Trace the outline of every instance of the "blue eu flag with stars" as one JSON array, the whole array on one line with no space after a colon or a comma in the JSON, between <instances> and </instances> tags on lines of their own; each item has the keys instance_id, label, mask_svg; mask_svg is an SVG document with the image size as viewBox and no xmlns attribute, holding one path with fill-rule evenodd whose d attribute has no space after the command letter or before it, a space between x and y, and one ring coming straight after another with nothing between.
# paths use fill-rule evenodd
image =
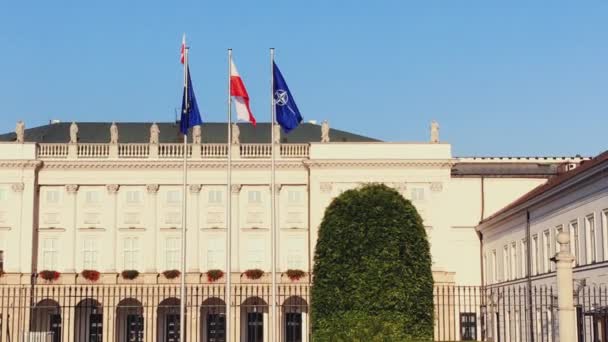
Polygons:
<instances>
[{"instance_id":1,"label":"blue eu flag with stars","mask_svg":"<svg viewBox=\"0 0 608 342\"><path fill-rule=\"evenodd\" d=\"M182 101L182 108L180 122L180 132L185 135L187 135L189 129L197 125L201 125L202 121L201 117L196 100L188 66L187 71L187 87L184 87L184 91Z\"/></svg>"},{"instance_id":2,"label":"blue eu flag with stars","mask_svg":"<svg viewBox=\"0 0 608 342\"><path fill-rule=\"evenodd\" d=\"M303 119L291 93L277 65L273 61L273 79L274 77L273 86L274 84L273 95L275 109L276 120L286 133L288 133L299 125Z\"/></svg>"}]
</instances>

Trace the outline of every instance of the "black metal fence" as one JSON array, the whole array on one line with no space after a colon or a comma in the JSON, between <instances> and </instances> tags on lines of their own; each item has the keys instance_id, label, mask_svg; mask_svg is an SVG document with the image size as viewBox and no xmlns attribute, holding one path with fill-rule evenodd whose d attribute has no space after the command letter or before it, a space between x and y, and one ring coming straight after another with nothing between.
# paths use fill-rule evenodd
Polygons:
<instances>
[{"instance_id":1,"label":"black metal fence","mask_svg":"<svg viewBox=\"0 0 608 342\"><path fill-rule=\"evenodd\" d=\"M142 341L179 342L179 317L180 296L178 284L164 285L68 285L0 286L0 342L34 341L39 342L137 342ZM476 287L436 286L434 290L435 341L526 341L559 342L558 327L557 292L551 286L536 286L529 289L523 285L488 288ZM186 286L186 341L224 342L229 329L233 341L267 341L270 333L271 289L270 284L237 284L233 286L230 314L226 314L226 295L224 284L199 284ZM296 342L311 341L309 284L279 284L277 295L278 316L275 327L279 342ZM602 285L580 286L575 292L577 342L588 341L608 341L608 288Z\"/></svg>"}]
</instances>

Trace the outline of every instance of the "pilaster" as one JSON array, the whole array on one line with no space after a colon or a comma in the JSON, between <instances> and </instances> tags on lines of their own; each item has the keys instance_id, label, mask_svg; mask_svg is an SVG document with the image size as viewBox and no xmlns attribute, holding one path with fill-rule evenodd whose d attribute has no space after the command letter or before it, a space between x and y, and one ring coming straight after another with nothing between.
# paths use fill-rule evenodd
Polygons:
<instances>
[{"instance_id":1,"label":"pilaster","mask_svg":"<svg viewBox=\"0 0 608 342\"><path fill-rule=\"evenodd\" d=\"M109 215L111 224L110 229L110 233L112 237L112 243L109 249L108 264L105 265L107 272L110 273L116 272L119 263L118 242L118 196L119 184L110 184L106 186L108 194L110 198L109 205L111 209Z\"/></svg>"},{"instance_id":2,"label":"pilaster","mask_svg":"<svg viewBox=\"0 0 608 342\"><path fill-rule=\"evenodd\" d=\"M190 199L188 202L188 207L187 212L188 216L186 233L187 239L187 258L188 262L186 266L188 272L200 272L200 259L198 253L200 248L199 244L200 234L200 223L199 221L201 217L199 201L200 201L200 197L201 185L197 184L191 184L189 187L189 193ZM197 145L193 145L194 149Z\"/></svg>"},{"instance_id":3,"label":"pilaster","mask_svg":"<svg viewBox=\"0 0 608 342\"><path fill-rule=\"evenodd\" d=\"M230 189L231 203L231 221L230 228L231 250L231 272L226 274L227 277L233 272L239 273L240 269L239 258L239 230L240 226L239 219L239 204L240 192L242 188L242 184L232 184ZM228 239L228 233L226 237ZM228 225L228 222L225 223Z\"/></svg>"},{"instance_id":4,"label":"pilaster","mask_svg":"<svg viewBox=\"0 0 608 342\"><path fill-rule=\"evenodd\" d=\"M68 257L68 261L66 265L65 273L76 273L76 263L78 250L77 229L77 197L79 186L74 184L70 184L65 186L67 194L68 201L72 216L69 222L69 226L67 230L72 232L72 239L65 239L68 241L66 250L71 251L71 255L67 256Z\"/></svg>"},{"instance_id":5,"label":"pilaster","mask_svg":"<svg viewBox=\"0 0 608 342\"><path fill-rule=\"evenodd\" d=\"M153 213L148 219L148 223L152 233L154 245L147 248L143 248L144 264L144 269L146 273L151 272L158 272L157 269L158 261L159 257L157 252L158 248L158 213L157 215L158 207L157 203L158 199L158 194L159 184L148 184L146 187L148 198L146 202L146 212Z\"/></svg>"}]
</instances>

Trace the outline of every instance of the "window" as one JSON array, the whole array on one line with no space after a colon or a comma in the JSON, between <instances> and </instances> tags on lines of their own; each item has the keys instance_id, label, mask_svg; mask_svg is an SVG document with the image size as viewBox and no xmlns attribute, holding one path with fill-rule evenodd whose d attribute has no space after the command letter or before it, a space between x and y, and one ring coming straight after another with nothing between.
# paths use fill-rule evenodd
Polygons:
<instances>
[{"instance_id":1,"label":"window","mask_svg":"<svg viewBox=\"0 0 608 342\"><path fill-rule=\"evenodd\" d=\"M539 236L536 235L532 236L532 244L531 249L532 247L531 255L532 261L531 263L532 267L531 271L532 275L536 275L539 273L538 256L539 251L538 248L538 237Z\"/></svg>"},{"instance_id":2,"label":"window","mask_svg":"<svg viewBox=\"0 0 608 342\"><path fill-rule=\"evenodd\" d=\"M303 270L305 262L306 255L305 251L304 246L305 241L303 237L299 236L290 236L287 241L286 261L288 269L296 269Z\"/></svg>"},{"instance_id":3,"label":"window","mask_svg":"<svg viewBox=\"0 0 608 342\"><path fill-rule=\"evenodd\" d=\"M98 268L98 264L99 254L98 245L97 243L98 239L93 237L86 237L83 241L83 269L94 270Z\"/></svg>"},{"instance_id":4,"label":"window","mask_svg":"<svg viewBox=\"0 0 608 342\"><path fill-rule=\"evenodd\" d=\"M169 204L177 204L181 203L181 192L178 190L171 190L166 192L166 202Z\"/></svg>"},{"instance_id":5,"label":"window","mask_svg":"<svg viewBox=\"0 0 608 342\"><path fill-rule=\"evenodd\" d=\"M0 186L0 202L5 201L8 199L8 190L5 188L1 188Z\"/></svg>"},{"instance_id":6,"label":"window","mask_svg":"<svg viewBox=\"0 0 608 342\"><path fill-rule=\"evenodd\" d=\"M46 204L58 204L59 202L59 191L57 190L52 190L48 189L45 193L45 200Z\"/></svg>"},{"instance_id":7,"label":"window","mask_svg":"<svg viewBox=\"0 0 608 342\"><path fill-rule=\"evenodd\" d=\"M210 190L208 194L208 202L211 204L221 204L223 201L223 192L220 190Z\"/></svg>"},{"instance_id":8,"label":"window","mask_svg":"<svg viewBox=\"0 0 608 342\"><path fill-rule=\"evenodd\" d=\"M461 340L477 340L476 328L477 326L476 317L476 313L460 313L460 322L461 336Z\"/></svg>"},{"instance_id":9,"label":"window","mask_svg":"<svg viewBox=\"0 0 608 342\"><path fill-rule=\"evenodd\" d=\"M247 268L253 269L257 268L262 270L264 265L264 260L265 242L263 238L259 237L253 237L249 239L247 248L246 261L250 267Z\"/></svg>"},{"instance_id":10,"label":"window","mask_svg":"<svg viewBox=\"0 0 608 342\"><path fill-rule=\"evenodd\" d=\"M608 209L604 209L602 212L602 227L603 247L603 254L604 260L608 260Z\"/></svg>"},{"instance_id":11,"label":"window","mask_svg":"<svg viewBox=\"0 0 608 342\"><path fill-rule=\"evenodd\" d=\"M302 200L302 193L301 191L293 190L289 190L288 193L288 203L291 204L301 204Z\"/></svg>"},{"instance_id":12,"label":"window","mask_svg":"<svg viewBox=\"0 0 608 342\"><path fill-rule=\"evenodd\" d=\"M99 191L86 191L85 194L85 201L86 205L98 205L101 201L101 196Z\"/></svg>"},{"instance_id":13,"label":"window","mask_svg":"<svg viewBox=\"0 0 608 342\"><path fill-rule=\"evenodd\" d=\"M223 269L224 267L225 254L224 251L225 242L225 238L217 237L210 237L207 241L207 269Z\"/></svg>"},{"instance_id":14,"label":"window","mask_svg":"<svg viewBox=\"0 0 608 342\"><path fill-rule=\"evenodd\" d=\"M528 258L527 252L528 248L527 247L527 241L526 239L522 239L520 245L521 243L521 249L520 247L521 253L521 259L520 257L521 264L520 269L521 267L521 276L523 277L527 276L527 271L528 267L527 262L527 256Z\"/></svg>"},{"instance_id":15,"label":"window","mask_svg":"<svg viewBox=\"0 0 608 342\"><path fill-rule=\"evenodd\" d=\"M512 242L511 247L510 263L511 273L511 279L516 279L517 277L516 271L517 267L517 247L515 242Z\"/></svg>"},{"instance_id":16,"label":"window","mask_svg":"<svg viewBox=\"0 0 608 342\"><path fill-rule=\"evenodd\" d=\"M503 260L502 277L501 277L503 281L509 280L510 278L510 263L508 250L508 246L506 244L503 248Z\"/></svg>"},{"instance_id":17,"label":"window","mask_svg":"<svg viewBox=\"0 0 608 342\"><path fill-rule=\"evenodd\" d=\"M411 199L414 201L420 200L424 200L425 195L424 190L424 188L417 187L419 188L412 188L411 191Z\"/></svg>"},{"instance_id":18,"label":"window","mask_svg":"<svg viewBox=\"0 0 608 342\"><path fill-rule=\"evenodd\" d=\"M42 270L57 270L58 250L58 244L56 238L45 238L42 242Z\"/></svg>"},{"instance_id":19,"label":"window","mask_svg":"<svg viewBox=\"0 0 608 342\"><path fill-rule=\"evenodd\" d=\"M166 270L180 269L180 238L176 237L170 237L166 239L165 252L165 264Z\"/></svg>"},{"instance_id":20,"label":"window","mask_svg":"<svg viewBox=\"0 0 608 342\"><path fill-rule=\"evenodd\" d=\"M261 192L256 190L252 190L248 192L248 203L253 204L257 204L261 203Z\"/></svg>"},{"instance_id":21,"label":"window","mask_svg":"<svg viewBox=\"0 0 608 342\"><path fill-rule=\"evenodd\" d=\"M497 283L498 279L497 274L497 257L496 250L493 250L491 255L492 257L491 264L492 262L491 268L492 266L491 272L492 278L492 283Z\"/></svg>"},{"instance_id":22,"label":"window","mask_svg":"<svg viewBox=\"0 0 608 342\"><path fill-rule=\"evenodd\" d=\"M587 263L595 263L597 250L596 249L596 241L595 222L595 218L593 213L585 217L585 232L587 236L586 239L586 250L587 248L586 255Z\"/></svg>"},{"instance_id":23,"label":"window","mask_svg":"<svg viewBox=\"0 0 608 342\"><path fill-rule=\"evenodd\" d=\"M581 254L579 253L580 243L579 238L578 221L576 220L569 222L569 228L570 232L571 240L570 244L571 252L575 259L575 265L579 266L580 262L579 259Z\"/></svg>"},{"instance_id":24,"label":"window","mask_svg":"<svg viewBox=\"0 0 608 342\"><path fill-rule=\"evenodd\" d=\"M139 239L136 237L126 237L123 241L123 268L126 270L139 270Z\"/></svg>"},{"instance_id":25,"label":"window","mask_svg":"<svg viewBox=\"0 0 608 342\"><path fill-rule=\"evenodd\" d=\"M126 200L127 204L132 205L137 205L142 203L142 192L137 190L128 190L126 193Z\"/></svg>"},{"instance_id":26,"label":"window","mask_svg":"<svg viewBox=\"0 0 608 342\"><path fill-rule=\"evenodd\" d=\"M551 246L550 231L546 229L543 233L543 272L550 272L550 262L551 254L550 256L551 250L550 251Z\"/></svg>"}]
</instances>

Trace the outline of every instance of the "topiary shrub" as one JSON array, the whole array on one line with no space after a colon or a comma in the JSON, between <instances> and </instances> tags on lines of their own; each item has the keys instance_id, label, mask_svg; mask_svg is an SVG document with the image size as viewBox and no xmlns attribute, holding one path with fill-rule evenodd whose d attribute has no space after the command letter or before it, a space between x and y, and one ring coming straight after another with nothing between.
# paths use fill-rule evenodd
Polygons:
<instances>
[{"instance_id":1,"label":"topiary shrub","mask_svg":"<svg viewBox=\"0 0 608 342\"><path fill-rule=\"evenodd\" d=\"M334 200L327 208L319 229L314 259L313 284L311 292L313 341L433 341L433 284L430 249L422 221L414 206L394 190L384 185L373 184L345 192Z\"/></svg>"}]
</instances>

